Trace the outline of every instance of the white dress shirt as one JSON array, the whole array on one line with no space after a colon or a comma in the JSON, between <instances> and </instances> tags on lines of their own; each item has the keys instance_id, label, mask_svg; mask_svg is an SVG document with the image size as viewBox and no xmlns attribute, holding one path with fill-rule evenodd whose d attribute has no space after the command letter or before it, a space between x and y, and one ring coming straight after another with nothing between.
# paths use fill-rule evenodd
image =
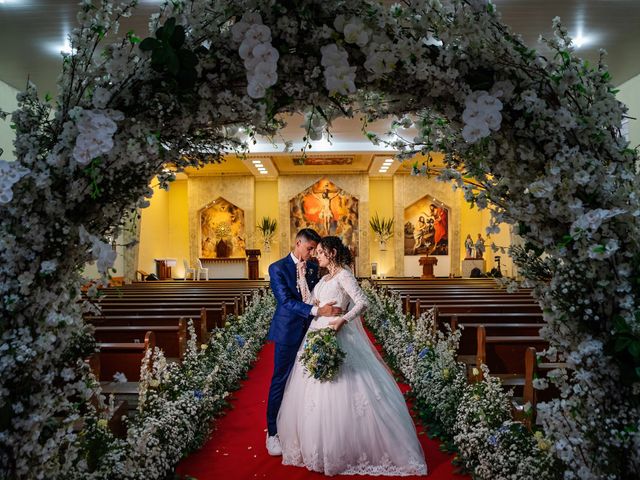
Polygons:
<instances>
[{"instance_id":1,"label":"white dress shirt","mask_svg":"<svg viewBox=\"0 0 640 480\"><path fill-rule=\"evenodd\" d=\"M300 261L293 253L292 251L290 254L290 255L297 268L297 266ZM317 306L312 306L311 313L312 316L317 316L318 308Z\"/></svg>"}]
</instances>

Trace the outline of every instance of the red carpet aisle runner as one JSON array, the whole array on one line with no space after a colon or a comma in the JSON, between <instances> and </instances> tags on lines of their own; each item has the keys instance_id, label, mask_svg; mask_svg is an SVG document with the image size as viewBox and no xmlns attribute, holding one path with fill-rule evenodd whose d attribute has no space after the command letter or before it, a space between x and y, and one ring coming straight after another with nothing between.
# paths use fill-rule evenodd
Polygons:
<instances>
[{"instance_id":1,"label":"red carpet aisle runner","mask_svg":"<svg viewBox=\"0 0 640 480\"><path fill-rule=\"evenodd\" d=\"M177 468L177 473L181 475L189 475L200 480L230 480L255 479L302 480L328 478L319 473L311 472L304 468L281 465L281 457L269 457L265 448L266 422L266 402L273 365L273 344L268 344L262 349L254 366L238 391L233 392L232 401L233 408L217 421L210 440L199 450L182 461ZM468 479L469 477L455 475L450 456L439 451L439 442L429 439L427 435L419 435L429 469L429 477L398 477L406 479L428 478L429 480ZM370 479L374 477L349 475L332 477L350 479ZM401 390L406 391L408 386L400 384ZM416 430L421 431L422 427L418 425ZM390 479L395 477L377 477Z\"/></svg>"}]
</instances>

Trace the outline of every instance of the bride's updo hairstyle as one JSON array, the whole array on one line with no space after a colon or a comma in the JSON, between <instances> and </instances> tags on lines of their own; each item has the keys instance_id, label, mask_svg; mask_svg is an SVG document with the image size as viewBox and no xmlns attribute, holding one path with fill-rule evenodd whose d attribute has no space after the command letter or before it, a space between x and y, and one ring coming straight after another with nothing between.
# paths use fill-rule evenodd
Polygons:
<instances>
[{"instance_id":1,"label":"bride's updo hairstyle","mask_svg":"<svg viewBox=\"0 0 640 480\"><path fill-rule=\"evenodd\" d=\"M334 262L337 266L344 267L350 266L352 262L352 256L348 247L344 245L341 239L336 236L325 236L318 242L318 246L322 248L326 253L327 257Z\"/></svg>"}]
</instances>

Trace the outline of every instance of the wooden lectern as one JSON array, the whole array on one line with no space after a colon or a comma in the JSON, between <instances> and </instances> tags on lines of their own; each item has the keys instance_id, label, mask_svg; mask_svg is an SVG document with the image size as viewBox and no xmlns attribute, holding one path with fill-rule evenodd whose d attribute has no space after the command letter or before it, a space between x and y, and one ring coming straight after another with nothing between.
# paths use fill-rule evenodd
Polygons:
<instances>
[{"instance_id":1,"label":"wooden lectern","mask_svg":"<svg viewBox=\"0 0 640 480\"><path fill-rule=\"evenodd\" d=\"M246 254L248 258L248 276L250 280L255 280L259 279L259 261L258 257L261 255L261 251L258 249L246 249Z\"/></svg>"},{"instance_id":2,"label":"wooden lectern","mask_svg":"<svg viewBox=\"0 0 640 480\"><path fill-rule=\"evenodd\" d=\"M156 273L159 279L159 280L163 280L172 279L172 274L171 267L176 266L176 259L154 259L156 264Z\"/></svg>"},{"instance_id":3,"label":"wooden lectern","mask_svg":"<svg viewBox=\"0 0 640 480\"><path fill-rule=\"evenodd\" d=\"M424 256L419 259L419 264L423 266L423 273L420 279L431 279L435 278L433 271L434 267L438 262L437 257Z\"/></svg>"}]
</instances>

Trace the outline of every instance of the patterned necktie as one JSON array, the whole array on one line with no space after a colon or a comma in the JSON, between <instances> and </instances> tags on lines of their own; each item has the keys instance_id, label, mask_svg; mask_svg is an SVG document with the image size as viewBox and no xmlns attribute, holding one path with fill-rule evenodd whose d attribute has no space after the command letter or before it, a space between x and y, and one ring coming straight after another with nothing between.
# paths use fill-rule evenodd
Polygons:
<instances>
[{"instance_id":1,"label":"patterned necktie","mask_svg":"<svg viewBox=\"0 0 640 480\"><path fill-rule=\"evenodd\" d=\"M307 283L306 276L306 266L305 262L301 261L297 265L297 286L302 298L305 303L309 303L311 298L311 294Z\"/></svg>"}]
</instances>

